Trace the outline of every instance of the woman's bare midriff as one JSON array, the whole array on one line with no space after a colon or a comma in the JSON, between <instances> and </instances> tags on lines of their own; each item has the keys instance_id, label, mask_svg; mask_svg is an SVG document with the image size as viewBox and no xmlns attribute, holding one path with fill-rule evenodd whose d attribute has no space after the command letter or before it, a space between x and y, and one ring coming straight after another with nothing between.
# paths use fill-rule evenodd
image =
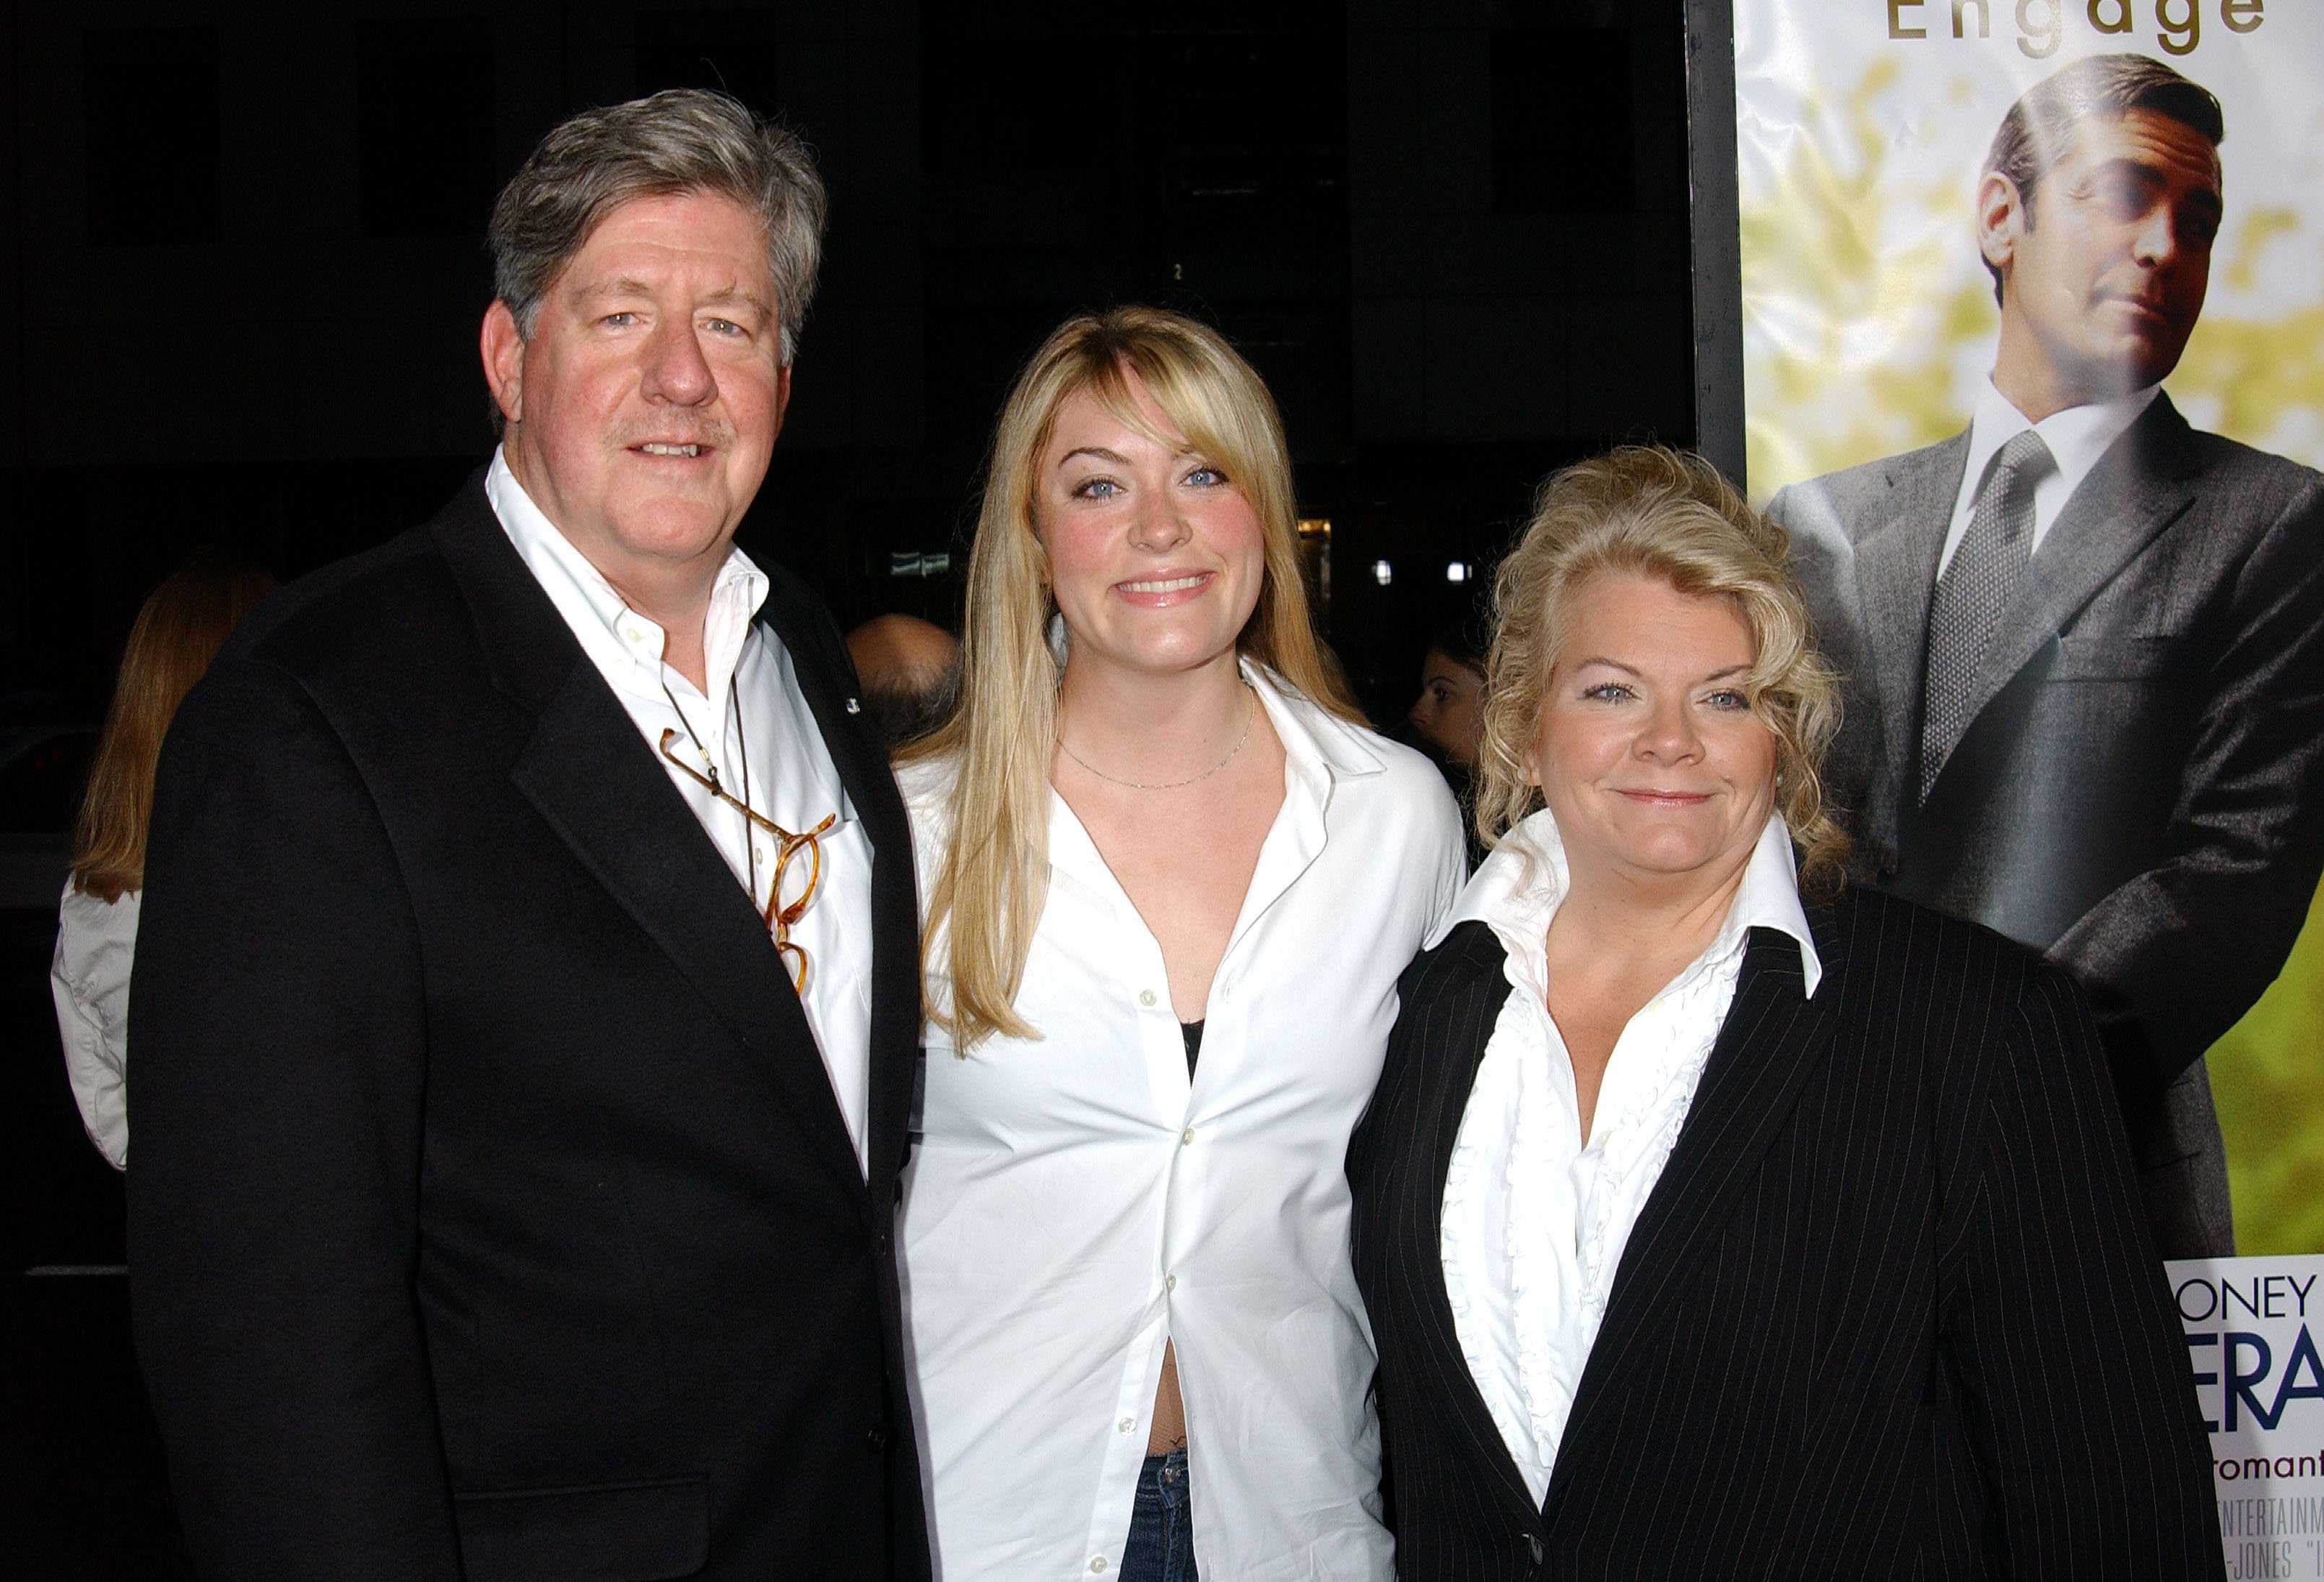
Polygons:
<instances>
[{"instance_id":1,"label":"woman's bare midriff","mask_svg":"<svg viewBox=\"0 0 2324 1582\"><path fill-rule=\"evenodd\" d=\"M1240 706L1252 711L1250 742L1218 772L1167 791L1129 787L1077 771L1077 762L1063 755L1053 767L1053 783L1074 812L1161 948L1174 1011L1182 1023L1205 1017L1210 987L1253 874L1261 847L1285 798L1285 753L1260 704L1236 683ZM1149 1428L1148 1455L1183 1448L1188 1439L1173 1343L1167 1343ZM1202 861L1189 864L1189 852L1202 852Z\"/></svg>"},{"instance_id":2,"label":"woman's bare midriff","mask_svg":"<svg viewBox=\"0 0 2324 1582\"><path fill-rule=\"evenodd\" d=\"M1167 1342L1154 1405L1147 1454L1151 1457L1183 1448L1186 1443L1185 1415L1178 1383L1174 1346Z\"/></svg>"}]
</instances>

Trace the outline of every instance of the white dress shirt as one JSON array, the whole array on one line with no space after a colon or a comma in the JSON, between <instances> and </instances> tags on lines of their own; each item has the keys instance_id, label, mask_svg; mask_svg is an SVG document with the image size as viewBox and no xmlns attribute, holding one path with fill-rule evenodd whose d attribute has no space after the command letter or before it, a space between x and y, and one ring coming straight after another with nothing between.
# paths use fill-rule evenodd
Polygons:
<instances>
[{"instance_id":1,"label":"white dress shirt","mask_svg":"<svg viewBox=\"0 0 2324 1582\"><path fill-rule=\"evenodd\" d=\"M1940 575L1950 560L1969 524L1975 503L1992 459L2009 440L2030 428L2042 437L2056 465L2036 481L2034 498L2034 523L2029 553L2037 551L2078 486L2116 440L2144 412L2160 390L2152 385L2117 400L2065 409L2036 423L2030 422L1987 379L1981 392L1972 421L1963 479L1941 554Z\"/></svg>"},{"instance_id":2,"label":"white dress shirt","mask_svg":"<svg viewBox=\"0 0 2324 1582\"><path fill-rule=\"evenodd\" d=\"M1377 1354L1351 1272L1345 1145L1376 1082L1397 1007L1396 979L1458 892L1465 860L1457 812L1441 775L1417 754L1338 720L1245 665L1286 753L1285 793L1210 992L1198 1068L1192 1078L1159 946L1064 799L1049 795L1049 888L1015 1006L1043 1038L993 1038L963 1053L930 1026L924 1139L911 1163L902 1218L907 1318L940 1582L1034 1582L1105 1575L1120 1565L1167 1341L1175 1340L1186 1426L1195 1557L1206 1577L1383 1579L1392 1575L1392 1540L1379 1522L1378 1427L1366 1401ZM901 775L927 893L952 828L950 766L922 763Z\"/></svg>"},{"instance_id":3,"label":"white dress shirt","mask_svg":"<svg viewBox=\"0 0 2324 1582\"><path fill-rule=\"evenodd\" d=\"M1780 816L1769 819L1724 921L1708 948L1632 1018L1618 1037L1606 1069L1585 1145L1569 1051L1546 1009L1546 931L1570 883L1562 842L1548 811L1524 819L1478 870L1441 932L1463 921L1483 920L1504 947L1509 991L1478 1068L1449 1163L1440 1229L1442 1268L1457 1336L1471 1373L1536 1503L1545 1497L1563 1433L1628 1237L1671 1153L1738 982L1749 928L1775 928L1799 941L1808 995L1813 995L1821 972L1798 896L1790 839Z\"/></svg>"},{"instance_id":4,"label":"white dress shirt","mask_svg":"<svg viewBox=\"0 0 2324 1582\"><path fill-rule=\"evenodd\" d=\"M70 1084L90 1139L116 1169L125 1168L127 1153L125 1100L126 1020L132 967L140 909L140 893L127 890L114 902L79 892L69 878L60 901L59 933L51 972L52 993Z\"/></svg>"},{"instance_id":5,"label":"white dress shirt","mask_svg":"<svg viewBox=\"0 0 2324 1582\"><path fill-rule=\"evenodd\" d=\"M736 877L763 911L779 853L777 842L664 756L658 745L665 729L680 732L670 749L699 773L706 758L729 793L741 796L747 778L749 804L788 831L804 832L834 813L839 821L820 838L822 869L815 897L788 934L811 962L801 1001L860 1161L868 1159L872 848L780 642L753 620L770 581L740 549L732 550L717 576L705 624L706 691L662 661L665 631L634 609L537 507L496 452L484 484L489 501L517 550L636 726L644 742ZM796 899L808 854L801 851L786 878L785 898ZM737 703L743 731L733 730Z\"/></svg>"}]
</instances>

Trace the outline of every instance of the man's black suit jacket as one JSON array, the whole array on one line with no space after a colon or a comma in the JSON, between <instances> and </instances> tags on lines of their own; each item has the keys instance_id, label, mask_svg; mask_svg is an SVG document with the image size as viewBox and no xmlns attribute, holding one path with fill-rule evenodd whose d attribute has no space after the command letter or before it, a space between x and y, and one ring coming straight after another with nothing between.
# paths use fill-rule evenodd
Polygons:
<instances>
[{"instance_id":1,"label":"man's black suit jacket","mask_svg":"<svg viewBox=\"0 0 2324 1582\"><path fill-rule=\"evenodd\" d=\"M1627 1244L1541 1506L1533 1503L1467 1368L1443 1282L1439 1233L1445 1174L1479 1061L1509 989L1500 944L1482 922L1464 923L1408 970L1380 1084L1350 1147L1355 1266L1379 1347L1379 1411L1395 1494L1399 1577L1410 1579L2015 1577L2129 1582L2222 1575L2208 1448L2182 1338L2141 1217L2126 1143L2089 1010L2066 977L1991 933L1868 892L1809 914L1824 976L1808 999L1796 942L1774 930L1752 931L1738 990L1674 1151Z\"/></svg>"},{"instance_id":2,"label":"man's black suit jacket","mask_svg":"<svg viewBox=\"0 0 2324 1582\"><path fill-rule=\"evenodd\" d=\"M260 608L182 707L164 752L149 852L133 1010L138 1155L128 1182L134 1331L191 1549L204 1575L221 1578L924 1577L929 1569L904 1378L891 1228L918 1034L916 906L907 822L882 755L852 708L853 675L828 615L779 570L761 617L784 644L875 850L868 1183L798 1002L748 898L496 522L477 477L431 524L295 586Z\"/></svg>"},{"instance_id":3,"label":"man's black suit jacket","mask_svg":"<svg viewBox=\"0 0 2324 1582\"><path fill-rule=\"evenodd\" d=\"M2190 427L2160 393L2084 477L2034 555L1972 684L1972 718L1923 806L1914 806L1928 620L1943 543L1963 476L1969 434L1783 490L1768 513L1787 527L1821 646L1843 674L1849 707L1826 774L1881 888L1996 929L2070 968L2092 997L2134 1117L2254 1004L2282 967L2324 871L2324 475Z\"/></svg>"}]
</instances>

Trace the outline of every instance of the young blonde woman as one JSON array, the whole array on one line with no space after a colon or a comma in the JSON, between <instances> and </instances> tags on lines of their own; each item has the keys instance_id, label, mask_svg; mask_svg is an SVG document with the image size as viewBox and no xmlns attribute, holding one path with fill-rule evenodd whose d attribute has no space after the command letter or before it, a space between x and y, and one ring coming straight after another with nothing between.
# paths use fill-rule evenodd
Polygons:
<instances>
[{"instance_id":1,"label":"young blonde woman","mask_svg":"<svg viewBox=\"0 0 2324 1582\"><path fill-rule=\"evenodd\" d=\"M275 584L266 573L240 562L209 558L171 575L149 596L133 624L74 831L71 872L60 901L59 935L51 968L51 988L69 1078L90 1140L116 1169L125 1169L128 1142L125 1085L127 1002L143 879L144 853L161 746L176 709L241 620Z\"/></svg>"},{"instance_id":2,"label":"young blonde woman","mask_svg":"<svg viewBox=\"0 0 2324 1582\"><path fill-rule=\"evenodd\" d=\"M1001 419L971 567L961 703L942 730L909 753L901 775L921 856L930 1020L925 1124L903 1209L905 1282L939 1576L946 1582L1040 1577L1387 1578L1394 1567L1379 1498L1379 1434L1367 1398L1375 1354L1350 1270L1344 1145L1378 1074L1401 968L1455 895L1464 867L1456 810L1432 766L1362 727L1312 633L1296 567L1291 477L1276 410L1254 372L1212 330L1156 310L1120 309L1063 325L1025 368Z\"/></svg>"}]
</instances>

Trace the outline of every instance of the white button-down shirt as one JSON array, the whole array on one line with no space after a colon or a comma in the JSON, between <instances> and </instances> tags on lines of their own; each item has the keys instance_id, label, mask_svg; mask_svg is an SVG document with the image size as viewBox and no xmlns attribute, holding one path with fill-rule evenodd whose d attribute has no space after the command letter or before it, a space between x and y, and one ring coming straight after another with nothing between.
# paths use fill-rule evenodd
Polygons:
<instances>
[{"instance_id":1,"label":"white button-down shirt","mask_svg":"<svg viewBox=\"0 0 2324 1582\"><path fill-rule=\"evenodd\" d=\"M1344 1148L1377 1079L1397 1003L1395 980L1458 892L1465 859L1456 810L1440 774L1417 754L1336 720L1245 666L1286 752L1285 794L1210 993L1198 1068L1191 1078L1160 948L1069 807L1049 796L1049 889L1015 1005L1041 1039L993 1038L962 1053L931 1026L923 1142L912 1162L902 1220L908 1322L941 1582L1032 1582L1109 1573L1120 1566L1167 1340L1175 1340L1186 1423L1195 1552L1206 1577L1388 1578L1393 1549L1379 1520L1378 1430L1366 1400L1376 1353L1351 1272ZM952 826L949 767L927 763L902 775L927 893Z\"/></svg>"},{"instance_id":2,"label":"white button-down shirt","mask_svg":"<svg viewBox=\"0 0 2324 1582\"><path fill-rule=\"evenodd\" d=\"M739 548L730 550L714 586L704 633L706 691L662 661L666 633L632 608L530 499L496 452L486 476L487 497L505 532L733 873L763 911L773 884L779 844L671 762L659 749L664 730L679 732L670 749L699 773L715 765L720 785L740 798L747 782L749 804L786 830L803 833L834 813L839 821L820 838L822 867L816 894L788 937L804 948L811 964L801 1001L861 1163L868 1158L872 848L780 642L753 620L770 586L766 577ZM806 875L804 850L785 876L784 897L794 901Z\"/></svg>"},{"instance_id":3,"label":"white button-down shirt","mask_svg":"<svg viewBox=\"0 0 2324 1582\"><path fill-rule=\"evenodd\" d=\"M1789 837L1779 816L1763 830L1722 926L1705 950L1633 1017L1615 1042L1584 1145L1571 1057L1546 1008L1545 935L1570 883L1561 839L1545 810L1525 819L1480 868L1444 927L1481 919L1503 945L1510 989L1477 1069L1448 1169L1440 1232L1443 1271L1457 1337L1471 1374L1536 1503L1545 1497L1564 1428L1628 1236L1668 1160L1738 985L1749 928L1774 928L1798 940L1810 995L1821 972L1798 896Z\"/></svg>"},{"instance_id":4,"label":"white button-down shirt","mask_svg":"<svg viewBox=\"0 0 2324 1582\"><path fill-rule=\"evenodd\" d=\"M2030 429L2041 435L2055 464L2035 482L2034 530L2029 552L2038 551L2077 486L2125 430L2143 414L2160 390L2152 385L2115 401L2066 409L2034 424L1987 380L1981 392L1971 423L1964 476L1941 554L1940 574L1948 564L1968 530L1990 461L2011 439Z\"/></svg>"},{"instance_id":5,"label":"white button-down shirt","mask_svg":"<svg viewBox=\"0 0 2324 1582\"><path fill-rule=\"evenodd\" d=\"M125 1100L126 1020L132 967L140 911L140 893L126 890L113 902L81 893L69 878L60 901L59 933L51 974L52 994L69 1078L88 1136L113 1166L125 1169L127 1150Z\"/></svg>"}]
</instances>

